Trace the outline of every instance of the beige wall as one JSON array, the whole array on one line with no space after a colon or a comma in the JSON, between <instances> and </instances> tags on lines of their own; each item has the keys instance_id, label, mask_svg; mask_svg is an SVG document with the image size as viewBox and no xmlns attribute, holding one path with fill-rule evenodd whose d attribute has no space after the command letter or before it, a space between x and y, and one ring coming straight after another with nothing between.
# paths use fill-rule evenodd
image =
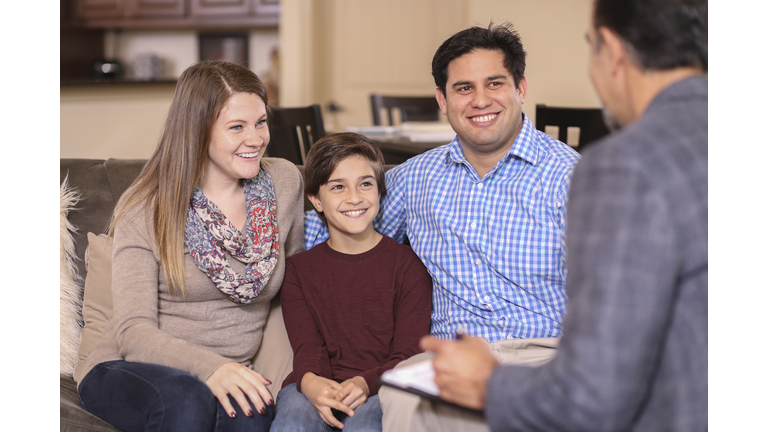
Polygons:
<instances>
[{"instance_id":1,"label":"beige wall","mask_svg":"<svg viewBox=\"0 0 768 432\"><path fill-rule=\"evenodd\" d=\"M148 158L157 143L164 119L170 106L174 89L174 84L61 87L60 96L60 158Z\"/></svg>"},{"instance_id":2,"label":"beige wall","mask_svg":"<svg viewBox=\"0 0 768 432\"><path fill-rule=\"evenodd\" d=\"M588 24L592 0L418 0L283 0L283 15L280 32L283 53L281 82L292 83L290 87L282 86L281 105L298 106L320 103L324 108L332 100L345 110L336 114L324 111L327 129L341 131L344 127L371 124L368 94L375 91L400 95L434 95L434 83L431 76L431 59L438 46L453 33L473 25L487 26L489 22L512 22L521 35L527 54L528 97L523 110L533 118L536 103L580 107L599 107L599 102L593 92L587 73L588 48L583 36Z\"/></svg>"},{"instance_id":3,"label":"beige wall","mask_svg":"<svg viewBox=\"0 0 768 432\"><path fill-rule=\"evenodd\" d=\"M338 131L349 125L368 125L372 122L368 98L371 92L399 95L434 95L434 86L431 76L431 58L437 46L447 37L463 26L464 0L389 0L385 2L368 0L285 0L282 8L291 8L281 24L281 42L286 49L282 59L281 82L296 84L282 89L281 104L285 106L298 106L318 103L325 108L332 101L344 110L336 114L324 111L327 130ZM297 46L297 50L288 50L287 46ZM294 8L298 19L292 19Z\"/></svg>"},{"instance_id":4,"label":"beige wall","mask_svg":"<svg viewBox=\"0 0 768 432\"><path fill-rule=\"evenodd\" d=\"M587 72L588 49L583 36L588 24L591 0L367 0L282 0L280 35L251 35L251 57L265 55L278 40L281 52L281 106L300 106L318 103L325 108L333 100L345 110L336 114L323 110L328 131L341 131L347 126L372 124L368 96L373 91L405 95L435 94L431 74L431 58L440 43L452 34L468 26L511 21L520 33L527 53L528 96L523 110L533 118L536 103L582 107L598 107L599 103L590 84ZM78 88L61 87L61 157L110 157L147 158L154 148L174 89L169 86ZM172 58L166 71L167 76L175 76L196 59L196 33L162 32L123 32L119 48L127 56L135 56L152 46ZM259 74L265 67L252 64L251 68Z\"/></svg>"},{"instance_id":5,"label":"beige wall","mask_svg":"<svg viewBox=\"0 0 768 432\"><path fill-rule=\"evenodd\" d=\"M580 107L599 107L600 103L593 90L588 75L588 58L589 50L584 35L588 27L591 10L592 0L539 0L535 1L515 0L475 0L469 2L470 25L486 25L491 20L496 22L511 21L520 33L527 55L526 77L528 82L528 97L525 103L525 112L533 116L537 102L552 105Z\"/></svg>"}]
</instances>

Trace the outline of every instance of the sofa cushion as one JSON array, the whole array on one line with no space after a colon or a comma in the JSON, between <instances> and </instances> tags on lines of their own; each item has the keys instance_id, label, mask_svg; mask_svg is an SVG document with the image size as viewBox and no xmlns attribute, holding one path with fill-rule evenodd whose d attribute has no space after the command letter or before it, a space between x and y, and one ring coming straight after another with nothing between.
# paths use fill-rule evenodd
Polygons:
<instances>
[{"instance_id":1,"label":"sofa cushion","mask_svg":"<svg viewBox=\"0 0 768 432\"><path fill-rule=\"evenodd\" d=\"M84 326L81 335L76 372L84 365L89 351L104 333L112 314L111 270L112 238L103 233L98 235L87 232L88 244L85 254L86 277L83 298L83 316Z\"/></svg>"},{"instance_id":2,"label":"sofa cushion","mask_svg":"<svg viewBox=\"0 0 768 432\"><path fill-rule=\"evenodd\" d=\"M293 352L286 332L280 301L279 293L271 300L270 311L265 324L262 342L253 360L253 369L260 373L273 383L267 386L275 401L284 380L292 371Z\"/></svg>"},{"instance_id":3,"label":"sofa cushion","mask_svg":"<svg viewBox=\"0 0 768 432\"><path fill-rule=\"evenodd\" d=\"M61 158L60 163L60 182L68 176L70 186L78 191L81 196L77 208L69 213L68 219L78 230L73 236L76 246L78 272L81 277L86 277L86 272L84 261L84 253L88 243L86 236L87 232L98 233L104 233L118 199L136 177L146 163L146 160L136 159L71 159Z\"/></svg>"}]
</instances>

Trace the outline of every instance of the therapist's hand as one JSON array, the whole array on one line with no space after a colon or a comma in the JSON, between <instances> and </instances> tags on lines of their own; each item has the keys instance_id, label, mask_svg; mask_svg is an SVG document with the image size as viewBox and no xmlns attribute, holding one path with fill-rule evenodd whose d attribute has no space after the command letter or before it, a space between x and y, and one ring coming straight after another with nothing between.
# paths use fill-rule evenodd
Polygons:
<instances>
[{"instance_id":1,"label":"therapist's hand","mask_svg":"<svg viewBox=\"0 0 768 432\"><path fill-rule=\"evenodd\" d=\"M420 342L421 349L436 352L433 362L436 375L435 381L440 390L440 397L447 401L470 408L484 410L487 383L494 370L499 364L485 341L481 338L462 336L458 341L448 340L439 340L426 335Z\"/></svg>"}]
</instances>

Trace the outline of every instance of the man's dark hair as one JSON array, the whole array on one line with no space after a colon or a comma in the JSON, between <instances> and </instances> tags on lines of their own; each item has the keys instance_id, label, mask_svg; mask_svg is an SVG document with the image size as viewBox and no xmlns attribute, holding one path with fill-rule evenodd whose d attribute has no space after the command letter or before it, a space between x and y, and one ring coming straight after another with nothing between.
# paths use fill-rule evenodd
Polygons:
<instances>
[{"instance_id":1,"label":"man's dark hair","mask_svg":"<svg viewBox=\"0 0 768 432\"><path fill-rule=\"evenodd\" d=\"M605 27L617 35L623 42L634 62L643 70L665 70L680 67L695 67L708 70L708 23L707 0L594 0L594 29ZM602 40L598 32L596 42L598 50Z\"/></svg>"},{"instance_id":2,"label":"man's dark hair","mask_svg":"<svg viewBox=\"0 0 768 432\"><path fill-rule=\"evenodd\" d=\"M443 42L434 55L432 63L432 73L437 87L446 95L447 70L451 61L466 54L478 49L493 50L500 50L504 55L504 66L513 77L516 88L525 74L525 59L526 55L519 34L514 29L511 23L504 23L496 26L491 22L488 28L473 27L460 31Z\"/></svg>"}]
</instances>

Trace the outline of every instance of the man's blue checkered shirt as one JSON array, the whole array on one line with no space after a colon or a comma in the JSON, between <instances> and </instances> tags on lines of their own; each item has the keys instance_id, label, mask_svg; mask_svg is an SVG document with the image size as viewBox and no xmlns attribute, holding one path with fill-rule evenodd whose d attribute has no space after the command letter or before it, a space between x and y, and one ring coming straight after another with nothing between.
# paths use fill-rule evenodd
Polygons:
<instances>
[{"instance_id":1,"label":"man's blue checkered shirt","mask_svg":"<svg viewBox=\"0 0 768 432\"><path fill-rule=\"evenodd\" d=\"M560 336L562 318L566 310L565 219L566 202L572 171L579 157L570 147L535 129L526 116L522 128L508 154L481 179L465 158L457 137L450 143L410 159L386 173L387 196L381 201L381 211L374 223L376 230L400 242L407 236L414 250L426 265L433 279L433 302L431 335L441 338L452 338L460 324L469 335L484 337L492 342L502 339ZM313 210L305 214L305 245L307 249L328 239L328 231Z\"/></svg>"}]
</instances>

